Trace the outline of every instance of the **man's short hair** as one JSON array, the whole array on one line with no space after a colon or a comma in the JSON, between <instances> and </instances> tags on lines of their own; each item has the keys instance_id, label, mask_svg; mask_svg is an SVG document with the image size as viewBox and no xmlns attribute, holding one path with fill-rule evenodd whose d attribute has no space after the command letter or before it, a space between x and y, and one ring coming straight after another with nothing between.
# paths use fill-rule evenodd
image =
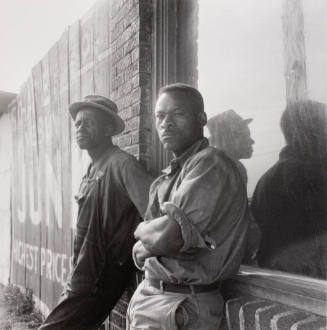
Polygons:
<instances>
[{"instance_id":1,"label":"man's short hair","mask_svg":"<svg viewBox=\"0 0 327 330\"><path fill-rule=\"evenodd\" d=\"M302 148L306 146L313 149L315 145L325 144L327 139L326 122L327 124L327 107L325 104L311 100L305 100L289 104L284 111L281 117L280 123L283 134L288 145L295 145Z\"/></svg>"},{"instance_id":2,"label":"man's short hair","mask_svg":"<svg viewBox=\"0 0 327 330\"><path fill-rule=\"evenodd\" d=\"M159 90L159 96L164 93L175 92L181 92L185 94L191 99L193 106L193 110L194 110L198 112L204 112L204 103L203 98L201 94L197 89L190 85L182 83L172 83L174 84L170 84L163 87Z\"/></svg>"}]
</instances>

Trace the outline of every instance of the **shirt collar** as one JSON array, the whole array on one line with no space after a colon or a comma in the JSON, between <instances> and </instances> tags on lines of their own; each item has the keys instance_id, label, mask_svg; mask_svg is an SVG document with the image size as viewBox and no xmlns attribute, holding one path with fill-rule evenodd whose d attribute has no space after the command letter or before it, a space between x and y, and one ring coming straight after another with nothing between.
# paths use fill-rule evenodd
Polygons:
<instances>
[{"instance_id":1,"label":"shirt collar","mask_svg":"<svg viewBox=\"0 0 327 330\"><path fill-rule=\"evenodd\" d=\"M96 171L98 172L103 166L108 158L109 155L113 153L113 151L117 149L118 147L115 145L112 144L108 146L108 147L99 158L96 162L90 162L89 167L88 165L87 174L83 177L88 177L92 168Z\"/></svg>"},{"instance_id":2,"label":"shirt collar","mask_svg":"<svg viewBox=\"0 0 327 330\"><path fill-rule=\"evenodd\" d=\"M168 167L161 171L165 174L171 174L172 171L177 167L182 168L185 163L187 160L189 158L201 150L209 146L209 143L207 138L203 137L188 148L183 154L178 157L172 159Z\"/></svg>"}]
</instances>

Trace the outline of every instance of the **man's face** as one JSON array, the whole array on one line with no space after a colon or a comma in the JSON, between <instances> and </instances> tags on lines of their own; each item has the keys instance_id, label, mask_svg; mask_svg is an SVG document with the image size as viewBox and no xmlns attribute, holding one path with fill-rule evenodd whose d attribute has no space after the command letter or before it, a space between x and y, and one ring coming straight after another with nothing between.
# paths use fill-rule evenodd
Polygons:
<instances>
[{"instance_id":1,"label":"man's face","mask_svg":"<svg viewBox=\"0 0 327 330\"><path fill-rule=\"evenodd\" d=\"M177 156L181 155L182 153L202 136L202 126L195 111L193 111L191 102L183 92L175 91L174 91L161 94L156 104L155 111L156 123L156 127L160 140L165 148L170 151L171 151Z\"/></svg>"},{"instance_id":2,"label":"man's face","mask_svg":"<svg viewBox=\"0 0 327 330\"><path fill-rule=\"evenodd\" d=\"M85 108L80 110L77 114L74 122L75 126L76 139L78 146L82 149L89 150L93 149L103 143L107 137L105 134L105 127L102 123L103 121L101 120L102 116L96 111L89 109Z\"/></svg>"},{"instance_id":3,"label":"man's face","mask_svg":"<svg viewBox=\"0 0 327 330\"><path fill-rule=\"evenodd\" d=\"M251 137L250 131L248 126L249 125L245 124L241 126L240 126L239 130L235 133L235 137L233 141L235 158L240 159L246 159L251 158L253 151L253 147L254 141Z\"/></svg>"}]
</instances>

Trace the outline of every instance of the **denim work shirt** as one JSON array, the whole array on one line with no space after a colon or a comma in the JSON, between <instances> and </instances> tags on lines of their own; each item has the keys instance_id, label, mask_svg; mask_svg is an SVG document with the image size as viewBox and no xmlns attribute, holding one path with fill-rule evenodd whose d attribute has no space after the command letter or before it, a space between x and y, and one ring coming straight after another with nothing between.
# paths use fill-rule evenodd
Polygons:
<instances>
[{"instance_id":1,"label":"denim work shirt","mask_svg":"<svg viewBox=\"0 0 327 330\"><path fill-rule=\"evenodd\" d=\"M66 290L81 295L110 292L115 291L115 286L119 287L120 276L124 266L130 258L132 247L135 241L133 235L135 229L141 219L140 214L143 218L147 206L149 189L152 179L133 156L121 150L116 146L111 146L100 159L97 169L91 164L81 183L79 193L76 199L79 205L77 223L77 232L74 240L73 267Z\"/></svg>"},{"instance_id":2,"label":"denim work shirt","mask_svg":"<svg viewBox=\"0 0 327 330\"><path fill-rule=\"evenodd\" d=\"M210 284L229 277L237 272L243 256L248 225L247 210L247 197L245 184L235 162L223 152L213 147L209 147L208 140L204 138L195 143L181 156L172 160L169 167L163 171L164 174L154 181L150 189L149 204L145 218L146 222L167 214L171 221L176 221L180 226L184 244L180 251L174 255L153 257L147 258L144 263L145 277L170 282L184 284Z\"/></svg>"}]
</instances>

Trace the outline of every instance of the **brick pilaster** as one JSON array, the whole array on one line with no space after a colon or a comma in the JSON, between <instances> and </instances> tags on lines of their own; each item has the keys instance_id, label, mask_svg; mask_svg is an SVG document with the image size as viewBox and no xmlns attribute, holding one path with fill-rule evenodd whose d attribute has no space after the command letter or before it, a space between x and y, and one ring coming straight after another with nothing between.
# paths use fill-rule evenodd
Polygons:
<instances>
[{"instance_id":1,"label":"brick pilaster","mask_svg":"<svg viewBox=\"0 0 327 330\"><path fill-rule=\"evenodd\" d=\"M118 106L119 114L125 121L126 127L123 133L114 140L119 146L135 156L147 165L149 157L149 151L151 108L151 47L152 17L152 1L145 0L141 1L135 0L113 0L111 10L111 57L112 87L111 96Z\"/></svg>"}]
</instances>

